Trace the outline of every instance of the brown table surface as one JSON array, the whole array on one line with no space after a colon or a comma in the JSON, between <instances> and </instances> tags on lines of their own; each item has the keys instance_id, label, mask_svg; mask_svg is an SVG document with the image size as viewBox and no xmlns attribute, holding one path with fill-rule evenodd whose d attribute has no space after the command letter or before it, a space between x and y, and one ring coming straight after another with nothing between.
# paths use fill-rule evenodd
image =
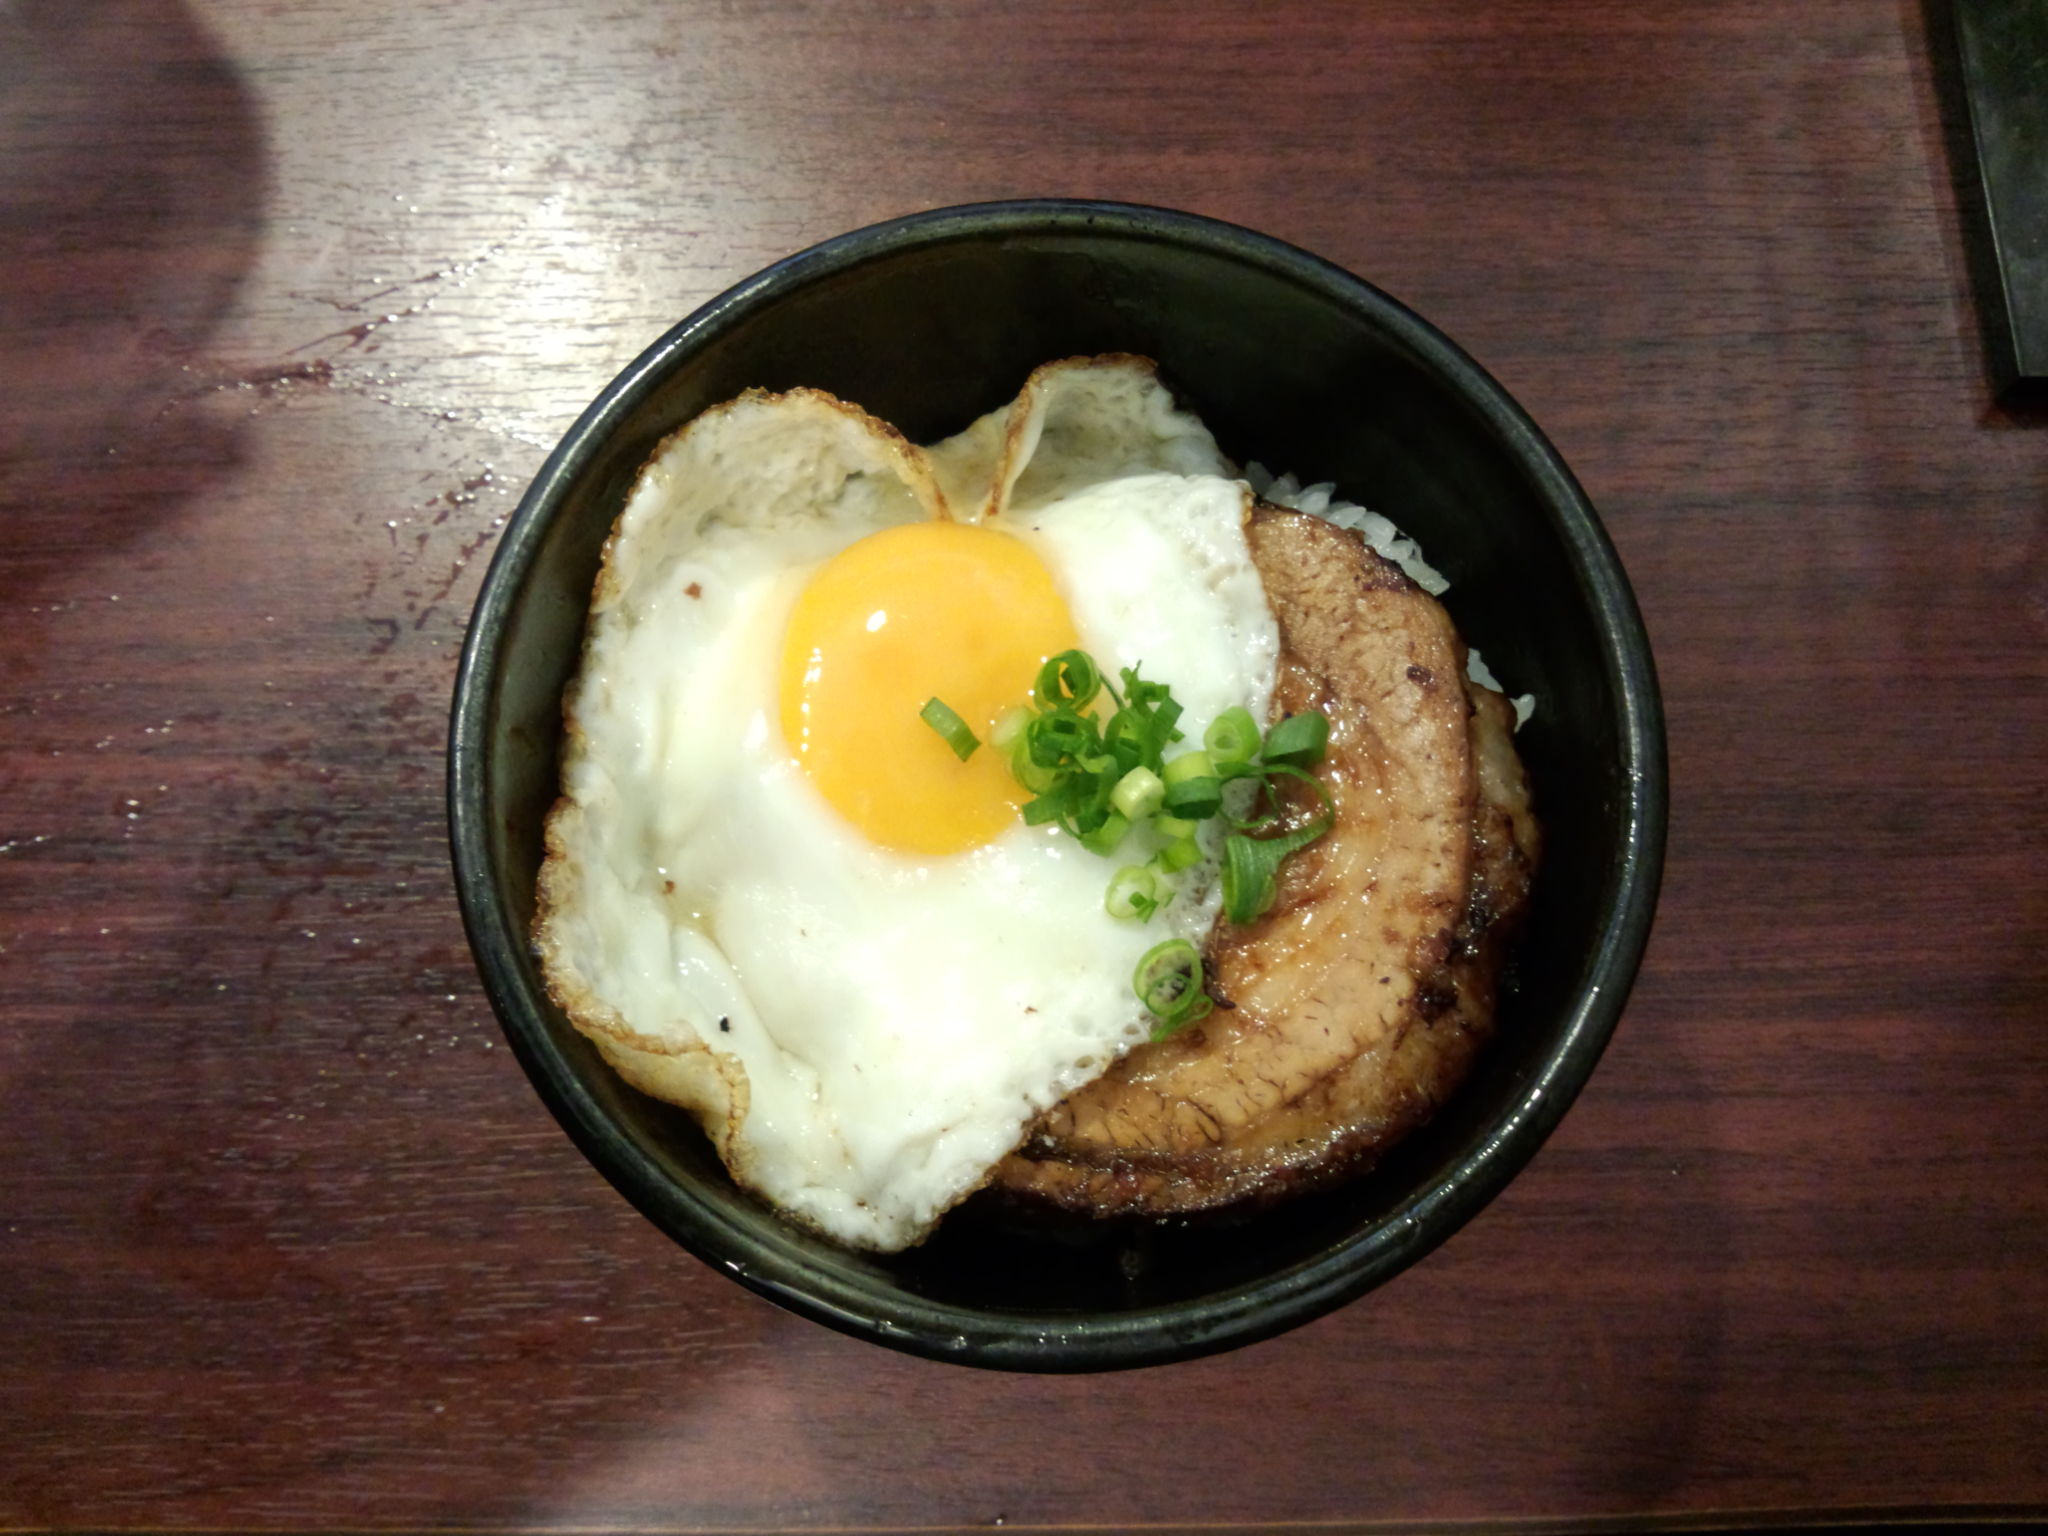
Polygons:
<instances>
[{"instance_id":1,"label":"brown table surface","mask_svg":"<svg viewBox=\"0 0 2048 1536\"><path fill-rule=\"evenodd\" d=\"M1039 5L419 0L419 4L13 0L0 9L0 1526L757 1528L1372 1525L2048 1509L2048 430L1988 397L1932 16L1908 0L1350 4L1061 0ZM1668 705L1675 807L1660 922L1622 1026L1593 1083L1522 1178L1447 1246L1375 1294L1288 1336L1206 1361L1096 1378L1005 1377L909 1359L785 1315L673 1247L581 1160L520 1073L481 995L457 917L443 836L444 715L468 611L495 537L551 443L612 374L694 305L772 259L864 222L947 203L1050 192L1177 205L1272 231L1374 280L1445 327L1525 403L1584 481L1637 584Z\"/></svg>"}]
</instances>

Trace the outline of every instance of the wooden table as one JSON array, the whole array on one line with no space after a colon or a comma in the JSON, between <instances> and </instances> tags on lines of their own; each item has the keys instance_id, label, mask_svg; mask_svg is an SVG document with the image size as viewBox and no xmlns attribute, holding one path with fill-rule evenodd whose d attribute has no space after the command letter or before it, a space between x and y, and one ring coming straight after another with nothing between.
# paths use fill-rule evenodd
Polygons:
<instances>
[{"instance_id":1,"label":"wooden table","mask_svg":"<svg viewBox=\"0 0 2048 1536\"><path fill-rule=\"evenodd\" d=\"M1293 4L1070 0L1035 7L621 0L16 1L0 6L0 1475L0 1526L135 1528L1379 1527L1415 1523L2048 1513L2048 424L1994 407L1983 373L1934 12L1906 0ZM1447 1247L1369 1298L1284 1338L1199 1363L1096 1378L1006 1378L902 1358L782 1314L679 1251L614 1195L550 1120L497 1034L466 953L445 857L442 748L455 656L492 541L554 438L619 367L693 306L773 258L871 220L953 202L1048 192L1171 204L1269 230L1370 277L1444 326L1521 398L1581 476L1630 569L1657 648L1669 714L1675 809L1660 925L1623 1024L1593 1084L1522 1179Z\"/></svg>"}]
</instances>

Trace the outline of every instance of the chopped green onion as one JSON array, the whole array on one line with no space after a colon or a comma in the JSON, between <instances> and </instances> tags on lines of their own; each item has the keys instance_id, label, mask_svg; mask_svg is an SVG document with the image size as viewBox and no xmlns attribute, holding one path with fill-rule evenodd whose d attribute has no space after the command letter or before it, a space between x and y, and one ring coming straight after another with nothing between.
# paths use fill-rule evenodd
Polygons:
<instances>
[{"instance_id":1,"label":"chopped green onion","mask_svg":"<svg viewBox=\"0 0 2048 1536\"><path fill-rule=\"evenodd\" d=\"M1141 958L1133 977L1134 992L1155 1017L1152 1039L1162 1039L1206 1014L1213 1003L1203 989L1202 963L1195 945L1186 939L1173 939L1154 946Z\"/></svg>"},{"instance_id":2,"label":"chopped green onion","mask_svg":"<svg viewBox=\"0 0 2048 1536\"><path fill-rule=\"evenodd\" d=\"M1127 827L1130 819L1122 816L1114 807L1114 797L1120 776L1116 760L1108 755L1093 755L1080 759L1076 780L1077 798L1076 819L1083 834L1111 819L1121 820Z\"/></svg>"},{"instance_id":3,"label":"chopped green onion","mask_svg":"<svg viewBox=\"0 0 2048 1536\"><path fill-rule=\"evenodd\" d=\"M1086 754L1096 743L1096 734L1091 721L1069 709L1062 707L1050 712L1037 715L1025 727L1025 737L1032 760L1041 767L1061 767Z\"/></svg>"},{"instance_id":4,"label":"chopped green onion","mask_svg":"<svg viewBox=\"0 0 2048 1536\"><path fill-rule=\"evenodd\" d=\"M1205 991L1197 994L1192 1005L1178 1015L1157 1020L1150 1031L1149 1039L1155 1043L1165 1040L1181 1030L1207 1016L1213 1009L1213 1001Z\"/></svg>"},{"instance_id":5,"label":"chopped green onion","mask_svg":"<svg viewBox=\"0 0 2048 1536\"><path fill-rule=\"evenodd\" d=\"M1065 704L1077 710L1085 708L1101 689L1100 673L1092 657L1080 650L1067 650L1047 659L1038 673L1035 692L1041 709Z\"/></svg>"},{"instance_id":6,"label":"chopped green onion","mask_svg":"<svg viewBox=\"0 0 2048 1536\"><path fill-rule=\"evenodd\" d=\"M1059 770L1052 767L1042 767L1033 761L1030 754L1028 737L1021 733L1010 745L1009 752L1012 774L1021 785L1035 795L1043 794L1052 788L1060 777Z\"/></svg>"},{"instance_id":7,"label":"chopped green onion","mask_svg":"<svg viewBox=\"0 0 2048 1536\"><path fill-rule=\"evenodd\" d=\"M1212 722L1205 733L1204 744L1213 763L1219 768L1247 763L1260 748L1261 734L1250 712L1241 706L1233 706L1222 713Z\"/></svg>"},{"instance_id":8,"label":"chopped green onion","mask_svg":"<svg viewBox=\"0 0 2048 1536\"><path fill-rule=\"evenodd\" d=\"M1324 756L1329 730L1329 718L1318 710L1288 716L1267 733L1261 757L1266 764L1302 769L1314 766Z\"/></svg>"},{"instance_id":9,"label":"chopped green onion","mask_svg":"<svg viewBox=\"0 0 2048 1536\"><path fill-rule=\"evenodd\" d=\"M1183 937L1164 941L1150 948L1141 959L1134 973L1133 983L1136 994L1149 1010L1157 1014L1168 1014L1183 1005L1188 994L1200 987L1202 970L1199 953L1192 942Z\"/></svg>"},{"instance_id":10,"label":"chopped green onion","mask_svg":"<svg viewBox=\"0 0 2048 1536\"><path fill-rule=\"evenodd\" d=\"M1199 820L1215 815L1221 809L1222 780L1213 776L1186 778L1167 784L1163 801L1164 810L1176 818Z\"/></svg>"},{"instance_id":11,"label":"chopped green onion","mask_svg":"<svg viewBox=\"0 0 2048 1536\"><path fill-rule=\"evenodd\" d=\"M1143 865L1131 865L1121 868L1111 882L1105 897L1105 910L1113 917L1146 921L1165 901L1169 893L1166 883L1155 870Z\"/></svg>"},{"instance_id":12,"label":"chopped green onion","mask_svg":"<svg viewBox=\"0 0 2048 1536\"><path fill-rule=\"evenodd\" d=\"M1184 737L1177 725L1184 711L1166 684L1145 679L1136 667L1121 668L1122 692L1107 682L1088 653L1073 649L1046 659L1037 674L1032 707L1009 710L993 727L989 737L1008 758L1013 776L1031 795L1022 812L1028 826L1056 824L1093 852L1113 854L1135 826L1149 827L1150 864L1123 867L1105 898L1105 907L1120 915L1146 916L1171 895L1170 877L1203 858L1198 823L1220 814L1228 825L1223 873L1224 907L1234 921L1248 922L1272 905L1280 861L1327 831L1334 817L1330 797L1306 770L1324 757L1330 727L1326 716L1312 711L1287 718L1261 737L1251 713L1234 705L1209 724L1201 747L1166 760L1166 750ZM1285 812L1274 782L1283 775L1308 779L1325 802L1321 820L1281 836L1252 837L1276 824ZM956 716L935 698L924 716L964 760L978 744ZM1260 814L1243 820L1223 807L1224 785L1243 778L1254 782ZM1210 1001L1199 985L1198 977L1180 1011L1162 1018L1156 1036L1180 1027L1208 1010ZM1089 708L1100 694L1115 708L1098 715Z\"/></svg>"},{"instance_id":13,"label":"chopped green onion","mask_svg":"<svg viewBox=\"0 0 2048 1536\"><path fill-rule=\"evenodd\" d=\"M1105 727L1103 740L1125 768L1142 765L1158 772L1165 747L1181 737L1176 725L1182 710L1166 685L1142 679L1136 668L1124 668L1121 673L1125 687L1124 695L1118 699L1114 689L1107 689L1119 705Z\"/></svg>"},{"instance_id":14,"label":"chopped green onion","mask_svg":"<svg viewBox=\"0 0 2048 1536\"><path fill-rule=\"evenodd\" d=\"M1284 858L1316 841L1330 829L1333 816L1326 814L1294 831L1271 838L1254 838L1235 832L1225 837L1221 886L1225 913L1233 923L1250 923L1270 908L1275 898L1277 871Z\"/></svg>"},{"instance_id":15,"label":"chopped green onion","mask_svg":"<svg viewBox=\"0 0 2048 1536\"><path fill-rule=\"evenodd\" d=\"M1102 821L1092 828L1080 831L1078 840L1091 851L1106 856L1114 852L1128 833L1130 821L1118 813L1110 812Z\"/></svg>"},{"instance_id":16,"label":"chopped green onion","mask_svg":"<svg viewBox=\"0 0 2048 1536\"><path fill-rule=\"evenodd\" d=\"M1164 801L1165 785L1161 778L1143 765L1133 767L1119 780L1111 797L1111 803L1117 811L1135 823L1157 812Z\"/></svg>"},{"instance_id":17,"label":"chopped green onion","mask_svg":"<svg viewBox=\"0 0 2048 1536\"><path fill-rule=\"evenodd\" d=\"M1166 788L1163 804L1165 811L1177 818L1200 820L1216 814L1221 804L1221 781L1216 777L1208 752L1196 749L1164 763L1163 778Z\"/></svg>"},{"instance_id":18,"label":"chopped green onion","mask_svg":"<svg viewBox=\"0 0 2048 1536\"><path fill-rule=\"evenodd\" d=\"M926 703L920 712L920 717L943 738L959 760L966 762L980 746L980 742L961 716L935 696Z\"/></svg>"},{"instance_id":19,"label":"chopped green onion","mask_svg":"<svg viewBox=\"0 0 2048 1536\"><path fill-rule=\"evenodd\" d=\"M1276 894L1276 861L1269 856L1267 843L1233 832L1225 838L1222 883L1226 916L1234 923L1249 923L1269 909Z\"/></svg>"},{"instance_id":20,"label":"chopped green onion","mask_svg":"<svg viewBox=\"0 0 2048 1536\"><path fill-rule=\"evenodd\" d=\"M1022 815L1026 825L1035 826L1065 820L1064 798L1055 792L1049 792L1037 796L1022 807Z\"/></svg>"},{"instance_id":21,"label":"chopped green onion","mask_svg":"<svg viewBox=\"0 0 2048 1536\"><path fill-rule=\"evenodd\" d=\"M1285 818L1286 808L1276 789L1276 780L1282 777L1292 778L1307 784L1322 802L1325 815L1334 819L1334 804L1328 790L1313 774L1304 770L1278 765L1269 765L1260 770L1259 785L1263 807L1250 817L1240 818L1225 812L1222 819L1235 831L1256 834L1267 830Z\"/></svg>"},{"instance_id":22,"label":"chopped green onion","mask_svg":"<svg viewBox=\"0 0 2048 1536\"><path fill-rule=\"evenodd\" d=\"M1221 813L1223 819L1233 831L1254 834L1264 832L1281 820L1284 814L1284 807L1271 797L1271 780L1264 780L1261 786L1265 808L1248 817L1240 818L1225 811Z\"/></svg>"},{"instance_id":23,"label":"chopped green onion","mask_svg":"<svg viewBox=\"0 0 2048 1536\"><path fill-rule=\"evenodd\" d=\"M1007 753L1014 747L1032 718L1030 709L1019 706L1006 711L997 721L991 731L989 739L993 746Z\"/></svg>"}]
</instances>

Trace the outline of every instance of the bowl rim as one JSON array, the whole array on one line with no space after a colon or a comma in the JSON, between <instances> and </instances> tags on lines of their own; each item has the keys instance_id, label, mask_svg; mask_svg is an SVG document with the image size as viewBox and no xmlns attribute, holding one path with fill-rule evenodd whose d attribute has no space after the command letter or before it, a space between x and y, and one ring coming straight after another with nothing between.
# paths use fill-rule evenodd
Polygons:
<instances>
[{"instance_id":1,"label":"bowl rim","mask_svg":"<svg viewBox=\"0 0 2048 1536\"><path fill-rule=\"evenodd\" d=\"M763 268L701 305L648 347L601 391L550 452L502 533L472 611L451 700L447 777L452 862L461 915L486 992L508 1041L542 1099L585 1156L645 1216L695 1256L787 1309L854 1336L930 1358L1008 1370L1056 1372L1128 1368L1196 1357L1269 1338L1347 1303L1417 1262L1477 1214L1529 1162L1587 1080L1613 1032L1646 948L1662 875L1669 792L1663 712L1648 636L1619 558L1577 480L1519 403L1447 335L1367 280L1287 242L1212 217L1146 205L1085 199L1046 198L962 204L894 218L827 239ZM1623 845L1600 894L1598 942L1555 1049L1463 1157L1372 1224L1293 1266L1203 1297L1104 1316L973 1308L905 1293L895 1318L878 1318L860 1286L758 1236L673 1181L612 1122L553 1037L526 982L527 937L500 904L490 866L490 712L506 666L506 621L542 547L551 508L597 454L606 436L686 357L789 291L907 250L985 239L1081 232L1192 248L1302 285L1400 338L1484 415L1506 450L1534 483L1593 614L1615 698L1628 788Z\"/></svg>"}]
</instances>

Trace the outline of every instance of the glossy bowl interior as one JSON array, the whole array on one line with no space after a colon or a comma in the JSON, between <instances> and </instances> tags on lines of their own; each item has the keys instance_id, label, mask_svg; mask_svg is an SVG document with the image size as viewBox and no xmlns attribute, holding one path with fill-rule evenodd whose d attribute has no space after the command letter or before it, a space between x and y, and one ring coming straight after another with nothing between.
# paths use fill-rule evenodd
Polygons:
<instances>
[{"instance_id":1,"label":"glossy bowl interior","mask_svg":"<svg viewBox=\"0 0 2048 1536\"><path fill-rule=\"evenodd\" d=\"M1663 728L1650 652L1625 576L1580 489L1529 419L1482 370L1432 327L1368 284L1299 250L1233 226L1159 210L1096 203L1038 202L940 210L849 234L763 271L681 322L604 391L550 457L506 530L474 614L455 697L449 771L454 859L464 916L488 994L538 1091L593 1164L680 1244L763 1295L831 1326L912 1352L984 1366L1034 1370L1096 1370L1182 1359L1271 1335L1349 1301L1414 1262L1473 1215L1529 1159L1590 1074L1622 1008L1649 930L1661 865L1665 809ZM1495 1041L1449 1106L1366 1177L1343 1188L1251 1215L1159 1224L1022 1223L986 1201L969 1202L920 1249L893 1258L853 1254L789 1225L734 1187L688 1117L623 1086L547 1000L528 943L542 820L556 793L560 692L574 670L600 548L632 477L661 436L703 408L752 387L820 386L930 442L1010 398L1032 366L1060 356L1111 351L1145 353L1233 456L1337 485L1410 532L1453 583L1446 604L1512 691L1535 693L1538 711L1519 736L1545 829L1546 852Z\"/></svg>"}]
</instances>

